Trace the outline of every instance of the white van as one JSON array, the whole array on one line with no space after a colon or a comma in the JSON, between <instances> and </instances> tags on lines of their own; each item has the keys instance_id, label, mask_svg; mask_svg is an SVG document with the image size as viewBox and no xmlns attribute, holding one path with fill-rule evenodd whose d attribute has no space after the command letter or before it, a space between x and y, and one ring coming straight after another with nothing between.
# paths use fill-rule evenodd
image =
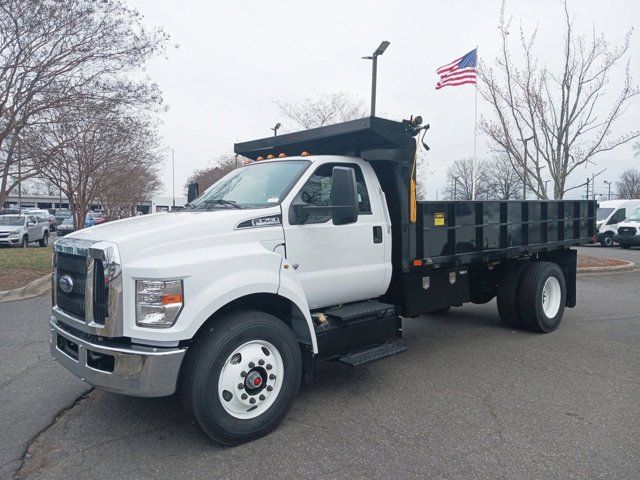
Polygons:
<instances>
[{"instance_id":1,"label":"white van","mask_svg":"<svg viewBox=\"0 0 640 480\"><path fill-rule=\"evenodd\" d=\"M614 200L599 202L599 206L597 210L596 229L596 239L600 242L603 247L609 247L613 246L614 240L614 235L618 233L618 226L636 210L640 205L640 199L635 200Z\"/></svg>"}]
</instances>

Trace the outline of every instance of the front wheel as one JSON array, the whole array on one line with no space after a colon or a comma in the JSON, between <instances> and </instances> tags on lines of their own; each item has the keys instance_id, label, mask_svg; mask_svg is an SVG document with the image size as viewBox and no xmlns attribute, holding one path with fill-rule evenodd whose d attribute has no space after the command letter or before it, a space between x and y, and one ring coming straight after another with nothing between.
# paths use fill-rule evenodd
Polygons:
<instances>
[{"instance_id":1,"label":"front wheel","mask_svg":"<svg viewBox=\"0 0 640 480\"><path fill-rule=\"evenodd\" d=\"M604 235L604 236L600 242L602 247L612 247L614 242L613 239L613 235L609 233Z\"/></svg>"},{"instance_id":2,"label":"front wheel","mask_svg":"<svg viewBox=\"0 0 640 480\"><path fill-rule=\"evenodd\" d=\"M519 312L523 326L532 331L542 333L548 333L557 329L563 317L566 300L566 285L563 272L557 264L549 262L533 262L528 265L522 274L521 284L518 293Z\"/></svg>"},{"instance_id":3,"label":"front wheel","mask_svg":"<svg viewBox=\"0 0 640 480\"><path fill-rule=\"evenodd\" d=\"M39 240L39 246L42 247L46 247L48 244L49 233L47 232L45 232L43 238Z\"/></svg>"},{"instance_id":4,"label":"front wheel","mask_svg":"<svg viewBox=\"0 0 640 480\"><path fill-rule=\"evenodd\" d=\"M22 238L21 242L19 246L21 247L19 248L27 248L29 243L28 240L28 236L26 235L25 234Z\"/></svg>"},{"instance_id":5,"label":"front wheel","mask_svg":"<svg viewBox=\"0 0 640 480\"><path fill-rule=\"evenodd\" d=\"M291 329L283 322L272 315L255 311L229 313L202 333L193 347L189 350L183 367L182 390L184 398L196 421L206 434L214 440L225 445L237 445L266 435L280 423L292 405L298 392L301 376L301 357L299 345Z\"/></svg>"}]
</instances>

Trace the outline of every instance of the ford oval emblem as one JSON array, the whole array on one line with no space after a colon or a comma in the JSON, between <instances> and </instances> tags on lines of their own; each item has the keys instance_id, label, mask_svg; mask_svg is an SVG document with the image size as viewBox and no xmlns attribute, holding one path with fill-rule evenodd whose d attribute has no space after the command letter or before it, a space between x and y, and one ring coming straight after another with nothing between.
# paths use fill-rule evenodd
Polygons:
<instances>
[{"instance_id":1,"label":"ford oval emblem","mask_svg":"<svg viewBox=\"0 0 640 480\"><path fill-rule=\"evenodd\" d=\"M58 279L58 284L60 288L63 292L68 294L71 293L74 287L74 282L71 276L67 275L64 275Z\"/></svg>"}]
</instances>

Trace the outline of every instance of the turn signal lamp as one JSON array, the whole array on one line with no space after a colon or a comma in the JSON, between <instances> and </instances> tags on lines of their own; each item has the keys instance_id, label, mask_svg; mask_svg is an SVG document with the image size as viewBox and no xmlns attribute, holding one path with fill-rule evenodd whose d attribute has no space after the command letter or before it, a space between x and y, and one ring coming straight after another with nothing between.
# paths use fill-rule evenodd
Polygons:
<instances>
[{"instance_id":1,"label":"turn signal lamp","mask_svg":"<svg viewBox=\"0 0 640 480\"><path fill-rule=\"evenodd\" d=\"M424 264L423 263L422 259L414 259L412 263L414 267L420 267Z\"/></svg>"}]
</instances>

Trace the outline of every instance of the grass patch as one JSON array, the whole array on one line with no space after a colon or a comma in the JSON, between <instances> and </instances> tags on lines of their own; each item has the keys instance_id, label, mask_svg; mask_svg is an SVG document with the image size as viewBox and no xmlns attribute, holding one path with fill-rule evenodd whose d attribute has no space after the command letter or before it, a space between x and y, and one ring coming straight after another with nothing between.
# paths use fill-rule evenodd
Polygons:
<instances>
[{"instance_id":1,"label":"grass patch","mask_svg":"<svg viewBox=\"0 0 640 480\"><path fill-rule=\"evenodd\" d=\"M52 260L52 245L45 247L39 247L31 246L27 248L0 248L0 271L7 269L47 270L51 270Z\"/></svg>"},{"instance_id":2,"label":"grass patch","mask_svg":"<svg viewBox=\"0 0 640 480\"><path fill-rule=\"evenodd\" d=\"M21 248L0 248L0 291L8 290L16 288L26 284L35 279L45 275L51 272L52 254L52 245L45 248L32 246L25 249Z\"/></svg>"}]
</instances>

